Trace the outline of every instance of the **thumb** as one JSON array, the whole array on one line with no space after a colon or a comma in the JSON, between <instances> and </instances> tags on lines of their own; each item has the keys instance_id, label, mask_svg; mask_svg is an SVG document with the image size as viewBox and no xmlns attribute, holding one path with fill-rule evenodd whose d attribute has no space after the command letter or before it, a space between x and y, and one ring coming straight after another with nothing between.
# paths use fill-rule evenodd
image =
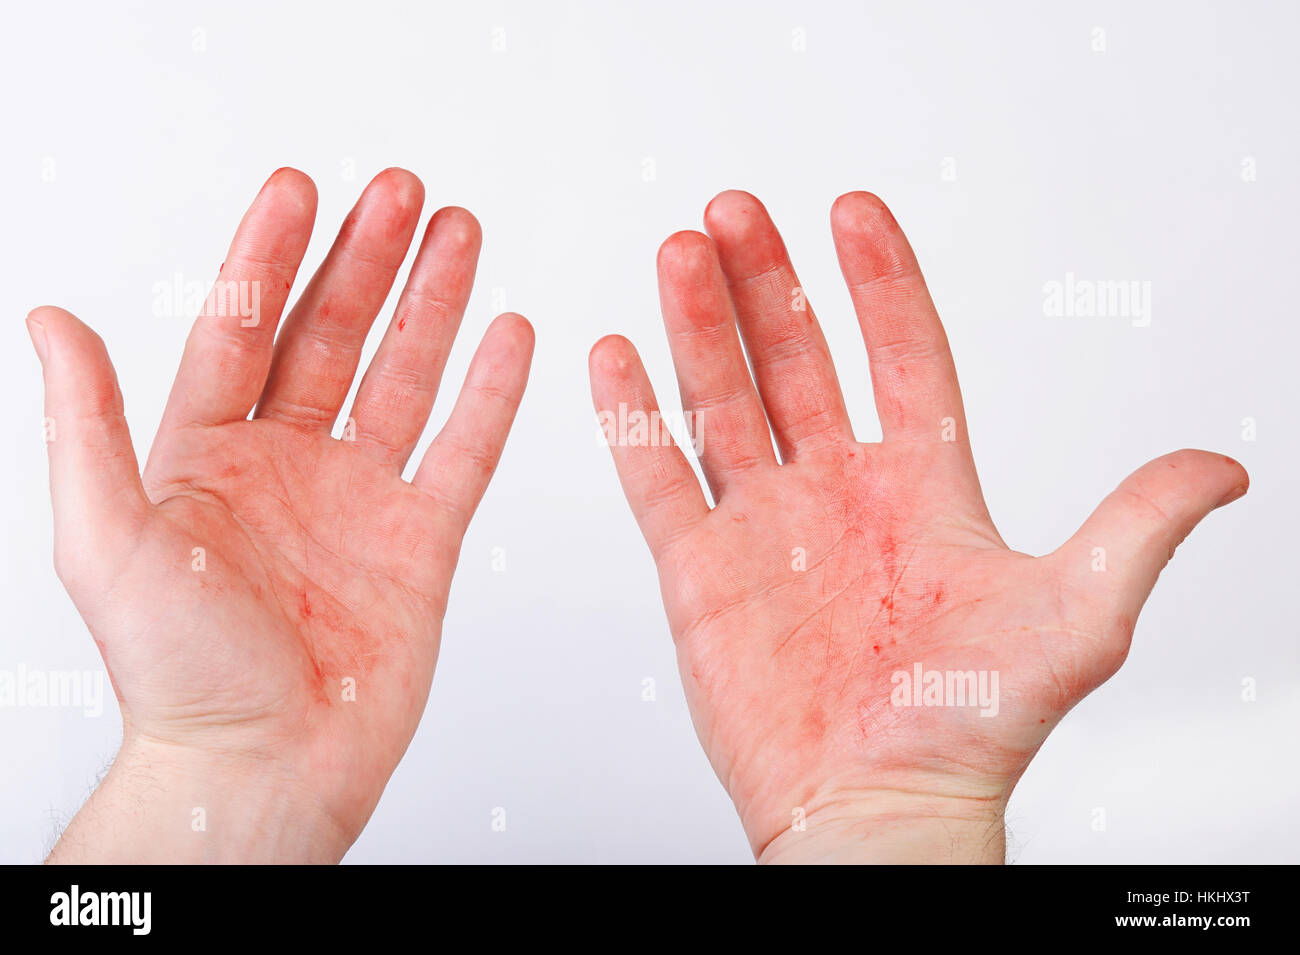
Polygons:
<instances>
[{"instance_id":1,"label":"thumb","mask_svg":"<svg viewBox=\"0 0 1300 955\"><path fill-rule=\"evenodd\" d=\"M1158 577L1180 543L1209 512L1246 494L1250 479L1241 464L1224 455L1197 450L1180 450L1153 460L1126 478L1115 491L1105 498L1076 534L1051 557L1059 563L1073 593L1082 595L1103 618L1104 630L1121 632L1125 641L1124 652L1138 614Z\"/></svg>"},{"instance_id":2,"label":"thumb","mask_svg":"<svg viewBox=\"0 0 1300 955\"><path fill-rule=\"evenodd\" d=\"M149 507L123 411L122 397L111 361L99 336L67 311L49 306L36 309L27 316L28 329L42 366L45 391L45 434L49 457L51 495L53 503L55 563L61 578L80 577L83 570L104 565L99 562L111 559L114 545L131 538L147 516Z\"/></svg>"}]
</instances>

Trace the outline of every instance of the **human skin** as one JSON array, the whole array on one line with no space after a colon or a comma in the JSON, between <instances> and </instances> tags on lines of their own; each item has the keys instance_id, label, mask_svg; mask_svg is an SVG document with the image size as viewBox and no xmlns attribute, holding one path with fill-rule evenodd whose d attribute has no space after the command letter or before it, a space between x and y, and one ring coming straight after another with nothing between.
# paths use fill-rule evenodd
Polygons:
<instances>
[{"instance_id":1,"label":"human skin","mask_svg":"<svg viewBox=\"0 0 1300 955\"><path fill-rule=\"evenodd\" d=\"M889 210L871 193L844 194L833 206L830 226L865 341L883 441L859 444L854 437L829 351L774 226L757 198L725 191L705 210L706 233L678 232L661 246L658 262L661 303L684 410L693 411L702 469L717 504L711 509L684 455L669 442L614 441L611 448L624 491L653 555L693 723L712 765L733 800L756 857L761 862L1003 862L1005 855L1004 811L1013 787L1052 729L1072 706L1117 671L1126 656L1140 609L1173 550L1208 512L1245 494L1249 476L1231 457L1187 449L1153 460L1123 481L1063 547L1035 558L1007 548L990 518L976 474L952 356L913 252ZM894 673L912 674L918 662L926 670L998 673L997 715L983 717L975 706L896 706ZM609 335L589 356L597 411L658 409L638 354L626 339Z\"/></svg>"},{"instance_id":2,"label":"human skin","mask_svg":"<svg viewBox=\"0 0 1300 955\"><path fill-rule=\"evenodd\" d=\"M123 711L123 742L115 763L53 849L50 862L331 862L340 859L369 817L416 728L430 689L451 581L465 528L492 475L525 386L533 345L532 328L517 314L496 318L478 349L454 409L408 484L401 475L426 424L470 291L482 237L478 222L464 209L444 208L432 216L386 334L360 385L342 441L330 435L358 367L363 340L387 297L417 228L425 190L414 174L390 168L370 182L322 264L284 320L279 321L313 229L317 190L301 172L282 168L268 180L238 227L219 279L261 291L257 321L211 296L193 327L143 477L133 451L115 375L101 339L71 314L53 307L36 308L27 321L44 374L56 569L100 649Z\"/></svg>"}]
</instances>

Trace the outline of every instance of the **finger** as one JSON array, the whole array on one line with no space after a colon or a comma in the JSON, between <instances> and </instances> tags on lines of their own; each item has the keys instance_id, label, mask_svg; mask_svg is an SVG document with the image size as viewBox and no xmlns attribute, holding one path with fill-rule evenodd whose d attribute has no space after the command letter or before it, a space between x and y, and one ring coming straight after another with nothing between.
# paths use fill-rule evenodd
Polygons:
<instances>
[{"instance_id":1,"label":"finger","mask_svg":"<svg viewBox=\"0 0 1300 955\"><path fill-rule=\"evenodd\" d=\"M285 168L272 174L239 224L216 282L190 332L161 423L160 434L191 425L211 425L246 419L263 387L270 366L274 333L297 271L309 242L317 203L316 187L304 173Z\"/></svg>"},{"instance_id":2,"label":"finger","mask_svg":"<svg viewBox=\"0 0 1300 955\"><path fill-rule=\"evenodd\" d=\"M612 334L598 341L588 357L594 403L629 504L656 561L672 544L692 530L710 511L695 473L665 427L645 426L645 422L658 420L658 405L640 358L629 340Z\"/></svg>"},{"instance_id":3,"label":"finger","mask_svg":"<svg viewBox=\"0 0 1300 955\"><path fill-rule=\"evenodd\" d=\"M150 512L124 413L116 375L101 338L74 316L60 308L42 307L31 312L26 323L42 366L45 391L45 424L54 517L55 561L63 580L104 566L105 560L131 540Z\"/></svg>"},{"instance_id":4,"label":"finger","mask_svg":"<svg viewBox=\"0 0 1300 955\"><path fill-rule=\"evenodd\" d=\"M534 344L533 327L520 315L509 313L497 317L488 329L471 362L463 388L446 423L425 454L411 483L440 500L453 518L459 533L463 533L486 489L499 460L526 385Z\"/></svg>"},{"instance_id":5,"label":"finger","mask_svg":"<svg viewBox=\"0 0 1300 955\"><path fill-rule=\"evenodd\" d=\"M966 428L959 387L947 339L911 247L888 208L875 195L857 191L840 197L831 209L832 230L842 272L848 286L867 347L876 404L884 438L942 438L967 447Z\"/></svg>"},{"instance_id":6,"label":"finger","mask_svg":"<svg viewBox=\"0 0 1300 955\"><path fill-rule=\"evenodd\" d=\"M400 472L408 460L427 423L456 333L469 299L481 242L481 231L477 220L465 209L449 208L438 211L431 219L394 316L359 387L352 414L357 445Z\"/></svg>"},{"instance_id":7,"label":"finger","mask_svg":"<svg viewBox=\"0 0 1300 955\"><path fill-rule=\"evenodd\" d=\"M784 460L791 460L799 451L854 438L828 346L792 266L780 236L762 204L749 193L728 190L712 200L705 212L705 226L716 245L759 390Z\"/></svg>"},{"instance_id":8,"label":"finger","mask_svg":"<svg viewBox=\"0 0 1300 955\"><path fill-rule=\"evenodd\" d=\"M331 249L286 320L275 347L271 367L255 416L280 420L307 429L330 430L349 391L369 328L387 297L413 237L423 202L423 186L417 177L402 169L387 169L372 180L345 221Z\"/></svg>"},{"instance_id":9,"label":"finger","mask_svg":"<svg viewBox=\"0 0 1300 955\"><path fill-rule=\"evenodd\" d=\"M731 298L711 240L698 232L680 232L667 239L658 252L658 268L660 299L684 408L692 414L692 424L701 452L701 464L716 500L723 494L730 479L752 468L776 464L766 417L748 369L737 332Z\"/></svg>"},{"instance_id":10,"label":"finger","mask_svg":"<svg viewBox=\"0 0 1300 955\"><path fill-rule=\"evenodd\" d=\"M1249 487L1249 477L1241 465L1229 457L1200 450L1180 450L1149 462L1122 482L1116 490L1106 497L1075 535L1048 559L1056 562L1073 592L1082 594L1101 619L1104 631L1120 635L1125 650L1137 617L1158 576L1184 538L1211 511L1242 496Z\"/></svg>"}]
</instances>

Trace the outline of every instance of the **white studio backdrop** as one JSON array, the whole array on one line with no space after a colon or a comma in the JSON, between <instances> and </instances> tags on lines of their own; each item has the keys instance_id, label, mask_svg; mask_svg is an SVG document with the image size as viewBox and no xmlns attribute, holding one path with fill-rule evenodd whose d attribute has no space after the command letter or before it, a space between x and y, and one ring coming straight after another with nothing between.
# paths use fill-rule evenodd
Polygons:
<instances>
[{"instance_id":1,"label":"white studio backdrop","mask_svg":"<svg viewBox=\"0 0 1300 955\"><path fill-rule=\"evenodd\" d=\"M471 208L486 232L476 290L445 379L456 386L490 317L506 308L527 314L538 331L533 376L502 464L463 546L428 712L368 827L347 857L352 862L749 862L746 839L690 728L652 565L597 436L585 374L588 348L615 330L637 343L667 408L676 395L658 311L653 255L671 231L699 227L706 200L730 186L757 193L777 220L830 341L860 438L878 437L863 346L833 254L827 212L837 194L865 187L888 201L916 247L953 345L986 497L1005 540L1029 554L1053 550L1128 471L1170 449L1201 446L1238 457L1253 475L1247 499L1210 517L1178 552L1142 615L1127 666L1064 719L1019 785L1009 815L1012 859L1024 862L1296 862L1300 678L1295 599L1297 517L1295 223L1300 217L1295 6L1279 3L785 3L197 3L9 6L4 29L0 380L11 439L0 487L5 534L0 668L102 670L95 648L53 573L39 374L22 321L36 304L63 304L103 334L118 370L138 452L148 451L189 324L154 314L157 284L212 279L241 214L271 170L293 164L316 179L321 209L306 267L315 268L365 181L387 165L407 166L425 181L428 213L447 203ZM98 719L73 710L0 707L0 862L38 861L114 753L120 728L112 699ZM1066 279L1151 283L1144 317L1050 317L1043 288ZM445 388L425 441L445 419L455 388ZM494 808L507 809L507 831L492 830Z\"/></svg>"}]
</instances>

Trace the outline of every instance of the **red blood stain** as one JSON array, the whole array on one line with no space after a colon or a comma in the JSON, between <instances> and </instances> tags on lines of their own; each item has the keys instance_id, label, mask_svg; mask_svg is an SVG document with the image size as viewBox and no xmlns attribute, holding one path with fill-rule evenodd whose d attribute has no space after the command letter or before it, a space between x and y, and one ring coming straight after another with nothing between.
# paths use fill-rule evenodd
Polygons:
<instances>
[{"instance_id":1,"label":"red blood stain","mask_svg":"<svg viewBox=\"0 0 1300 955\"><path fill-rule=\"evenodd\" d=\"M1044 724L1045 723L1045 719L1040 719L1040 724Z\"/></svg>"},{"instance_id":2,"label":"red blood stain","mask_svg":"<svg viewBox=\"0 0 1300 955\"><path fill-rule=\"evenodd\" d=\"M404 316L398 320L398 330L400 331L404 330L406 323L406 317Z\"/></svg>"},{"instance_id":3,"label":"red blood stain","mask_svg":"<svg viewBox=\"0 0 1300 955\"><path fill-rule=\"evenodd\" d=\"M881 649L879 645L873 645L872 650L877 654L881 653Z\"/></svg>"},{"instance_id":4,"label":"red blood stain","mask_svg":"<svg viewBox=\"0 0 1300 955\"><path fill-rule=\"evenodd\" d=\"M330 304L328 300L322 302L320 309L320 315L323 317L328 317L330 313Z\"/></svg>"},{"instance_id":5,"label":"red blood stain","mask_svg":"<svg viewBox=\"0 0 1300 955\"><path fill-rule=\"evenodd\" d=\"M291 286L291 282L289 280L285 280L284 284L284 288L287 292L289 290Z\"/></svg>"},{"instance_id":6,"label":"red blood stain","mask_svg":"<svg viewBox=\"0 0 1300 955\"><path fill-rule=\"evenodd\" d=\"M299 606L299 614L302 619L308 619L312 617L313 613L307 592L305 590L300 597Z\"/></svg>"},{"instance_id":7,"label":"red blood stain","mask_svg":"<svg viewBox=\"0 0 1300 955\"><path fill-rule=\"evenodd\" d=\"M943 600L944 594L942 589L936 589L933 596L933 600L936 605L940 604Z\"/></svg>"},{"instance_id":8,"label":"red blood stain","mask_svg":"<svg viewBox=\"0 0 1300 955\"><path fill-rule=\"evenodd\" d=\"M888 594L881 598L881 606L888 611L888 622L892 627L894 620L895 600L894 602L893 590Z\"/></svg>"},{"instance_id":9,"label":"red blood stain","mask_svg":"<svg viewBox=\"0 0 1300 955\"><path fill-rule=\"evenodd\" d=\"M329 695L326 688L326 677L323 669L318 660L313 656L312 663L315 679L314 686L315 684L317 702L325 704L329 704Z\"/></svg>"}]
</instances>

